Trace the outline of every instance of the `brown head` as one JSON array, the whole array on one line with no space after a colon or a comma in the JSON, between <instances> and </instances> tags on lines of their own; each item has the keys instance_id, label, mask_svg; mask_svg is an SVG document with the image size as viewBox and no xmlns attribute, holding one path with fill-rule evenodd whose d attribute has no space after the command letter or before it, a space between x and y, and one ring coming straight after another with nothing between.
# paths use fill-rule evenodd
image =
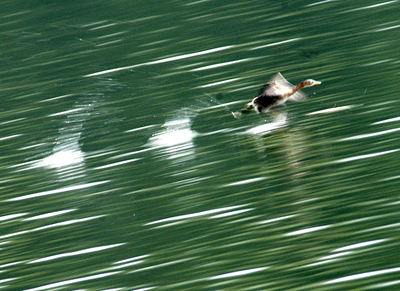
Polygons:
<instances>
[{"instance_id":1,"label":"brown head","mask_svg":"<svg viewBox=\"0 0 400 291\"><path fill-rule=\"evenodd\" d=\"M321 83L320 81L316 81L312 79L308 79L302 82L301 83L303 88L306 87L310 87L316 85L320 85Z\"/></svg>"},{"instance_id":2,"label":"brown head","mask_svg":"<svg viewBox=\"0 0 400 291\"><path fill-rule=\"evenodd\" d=\"M320 81L316 81L312 79L308 79L306 80L305 80L294 87L291 94L288 96L292 95L301 89L305 87L310 87L316 85L320 85L321 83ZM298 101L296 98L292 100ZM303 98L302 98L300 99L305 99Z\"/></svg>"}]
</instances>

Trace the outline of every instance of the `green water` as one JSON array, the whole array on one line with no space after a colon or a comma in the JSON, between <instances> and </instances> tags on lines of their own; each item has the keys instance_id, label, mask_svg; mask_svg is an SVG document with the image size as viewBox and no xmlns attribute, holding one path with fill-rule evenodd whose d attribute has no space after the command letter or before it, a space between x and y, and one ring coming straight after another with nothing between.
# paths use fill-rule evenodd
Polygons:
<instances>
[{"instance_id":1,"label":"green water","mask_svg":"<svg viewBox=\"0 0 400 291\"><path fill-rule=\"evenodd\" d=\"M0 286L4 290L397 290L400 285L399 187L400 171L398 78L400 69L398 1L163 1L99 1L71 1L18 1L1 3L0 80L0 194ZM264 83L279 71L293 84L309 78L322 81L322 85L304 89L309 98L306 102L294 103L266 115L250 113L237 120L232 114L252 99Z\"/></svg>"}]
</instances>

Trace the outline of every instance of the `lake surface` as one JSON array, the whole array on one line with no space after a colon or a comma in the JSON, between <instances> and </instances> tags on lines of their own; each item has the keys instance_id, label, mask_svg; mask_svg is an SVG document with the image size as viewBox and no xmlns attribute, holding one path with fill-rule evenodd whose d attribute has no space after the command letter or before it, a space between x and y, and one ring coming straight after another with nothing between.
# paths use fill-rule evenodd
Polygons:
<instances>
[{"instance_id":1,"label":"lake surface","mask_svg":"<svg viewBox=\"0 0 400 291\"><path fill-rule=\"evenodd\" d=\"M0 172L1 207L0 212L0 287L4 290L367 290L398 290L400 286L400 182L399 102L400 42L399 1L188 1L42 1L6 2L1 3L0 80ZM309 97L305 102L287 102L287 106L262 115L253 112L236 119L233 115L255 96L264 83L278 71L293 84L309 78L321 81L322 85L303 89Z\"/></svg>"}]
</instances>

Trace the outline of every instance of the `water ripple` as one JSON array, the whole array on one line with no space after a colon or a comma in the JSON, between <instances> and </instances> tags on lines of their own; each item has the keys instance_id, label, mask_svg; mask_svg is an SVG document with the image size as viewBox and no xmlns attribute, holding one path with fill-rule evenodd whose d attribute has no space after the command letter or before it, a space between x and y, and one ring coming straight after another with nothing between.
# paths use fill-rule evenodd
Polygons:
<instances>
[{"instance_id":1,"label":"water ripple","mask_svg":"<svg viewBox=\"0 0 400 291\"><path fill-rule=\"evenodd\" d=\"M221 85L228 83L234 82L240 80L240 78L231 78L233 79L229 79L221 81L215 82L208 84L200 86L198 87L200 88L207 88L216 86Z\"/></svg>"},{"instance_id":2,"label":"water ripple","mask_svg":"<svg viewBox=\"0 0 400 291\"><path fill-rule=\"evenodd\" d=\"M326 114L333 113L345 110L347 110L351 109L355 107L362 106L360 105L346 105L348 106L343 106L326 109L312 112L305 115L309 116L321 114Z\"/></svg>"},{"instance_id":3,"label":"water ripple","mask_svg":"<svg viewBox=\"0 0 400 291\"><path fill-rule=\"evenodd\" d=\"M255 47L253 48L248 49L250 50L254 50L263 49L263 48L275 46L283 44L292 42L300 40L302 38L295 38L287 40L277 42L264 45Z\"/></svg>"},{"instance_id":4,"label":"water ripple","mask_svg":"<svg viewBox=\"0 0 400 291\"><path fill-rule=\"evenodd\" d=\"M78 210L76 209L69 209L65 210L57 211L40 215L39 215L32 217L21 220L23 221L28 221L44 219L51 217L59 216L60 215L71 212Z\"/></svg>"},{"instance_id":5,"label":"water ripple","mask_svg":"<svg viewBox=\"0 0 400 291\"><path fill-rule=\"evenodd\" d=\"M158 224L166 222L177 221L189 219L206 216L216 213L223 212L235 209L246 206L244 205L238 205L236 206L227 207L221 208L208 210L200 212L182 215L162 219L147 223L144 225L149 225Z\"/></svg>"},{"instance_id":6,"label":"water ripple","mask_svg":"<svg viewBox=\"0 0 400 291\"><path fill-rule=\"evenodd\" d=\"M116 244L103 246L89 248L77 251L59 254L46 257L43 258L30 261L28 264L31 264L43 262L68 257L74 256L87 254L89 253L98 252L112 248L114 248L126 244L124 243L118 243L120 244Z\"/></svg>"},{"instance_id":7,"label":"water ripple","mask_svg":"<svg viewBox=\"0 0 400 291\"><path fill-rule=\"evenodd\" d=\"M291 232L286 234L286 236L294 236L306 234L313 232L319 231L331 227L330 225L324 225L322 226L312 227L303 229L296 231Z\"/></svg>"},{"instance_id":8,"label":"water ripple","mask_svg":"<svg viewBox=\"0 0 400 291\"><path fill-rule=\"evenodd\" d=\"M114 272L110 272L93 275L89 276L72 279L67 280L49 284L42 286L34 288L28 289L23 290L25 291L38 291L51 289L63 287L68 286L75 283L84 282L97 279L103 278L121 273L120 271L116 271Z\"/></svg>"},{"instance_id":9,"label":"water ripple","mask_svg":"<svg viewBox=\"0 0 400 291\"><path fill-rule=\"evenodd\" d=\"M332 162L335 163L342 163L354 161L364 159L375 157L388 154L399 151L400 149L394 149L396 150L392 150L375 153L363 155L356 156L354 157L346 158L334 161Z\"/></svg>"},{"instance_id":10,"label":"water ripple","mask_svg":"<svg viewBox=\"0 0 400 291\"><path fill-rule=\"evenodd\" d=\"M13 237L29 233L43 230L53 228L70 225L89 221L100 218L106 216L104 215L97 215L99 216L85 217L87 218L69 220L44 226L29 230L21 231L13 233L5 234L7 235L0 236L0 240L6 238Z\"/></svg>"},{"instance_id":11,"label":"water ripple","mask_svg":"<svg viewBox=\"0 0 400 291\"><path fill-rule=\"evenodd\" d=\"M342 12L340 13L347 13L357 11L369 9L371 9L387 5L392 4L398 2L398 0L392 0L394 1L390 1L381 3L368 6L357 8L349 10Z\"/></svg>"},{"instance_id":12,"label":"water ripple","mask_svg":"<svg viewBox=\"0 0 400 291\"><path fill-rule=\"evenodd\" d=\"M387 241L389 240L387 239L378 239L380 240L375 240L364 242L354 244L343 247L337 248L339 249L332 250L332 252L340 252L345 251L352 250L365 247L368 246L373 245Z\"/></svg>"},{"instance_id":13,"label":"water ripple","mask_svg":"<svg viewBox=\"0 0 400 291\"><path fill-rule=\"evenodd\" d=\"M45 191L37 193L12 198L4 201L9 201L9 202L13 201L17 201L35 198L50 195L58 194L60 193L73 191L83 189L100 185L110 182L111 181L98 181L100 182L95 182L77 185L65 187L57 189Z\"/></svg>"},{"instance_id":14,"label":"water ripple","mask_svg":"<svg viewBox=\"0 0 400 291\"><path fill-rule=\"evenodd\" d=\"M219 275L210 277L209 280L216 280L234 277L242 276L265 270L269 268L270 267L258 267L260 268L255 268L237 271L232 272Z\"/></svg>"},{"instance_id":15,"label":"water ripple","mask_svg":"<svg viewBox=\"0 0 400 291\"><path fill-rule=\"evenodd\" d=\"M199 71L208 70L216 68L218 68L231 65L240 63L254 60L254 58L247 58L245 59L237 60L233 61L225 62L212 65L205 66L190 70L190 72L195 72Z\"/></svg>"},{"instance_id":16,"label":"water ripple","mask_svg":"<svg viewBox=\"0 0 400 291\"><path fill-rule=\"evenodd\" d=\"M367 134L364 134L350 137L341 139L338 141L344 141L355 140L367 138L372 137L379 136L395 132L400 131L400 128L396 128L394 129L386 130L384 131Z\"/></svg>"},{"instance_id":17,"label":"water ripple","mask_svg":"<svg viewBox=\"0 0 400 291\"><path fill-rule=\"evenodd\" d=\"M351 281L368 278L381 275L389 274L391 273L400 272L400 267L395 267L397 268L393 268L375 271L365 272L363 273L346 276L340 278L327 281L324 283L325 285L341 283Z\"/></svg>"},{"instance_id":18,"label":"water ripple","mask_svg":"<svg viewBox=\"0 0 400 291\"><path fill-rule=\"evenodd\" d=\"M394 117L396 118L392 118L380 121L373 123L371 124L374 125L375 125L387 123L400 121L400 117Z\"/></svg>"},{"instance_id":19,"label":"water ripple","mask_svg":"<svg viewBox=\"0 0 400 291\"><path fill-rule=\"evenodd\" d=\"M120 71L125 70L127 70L143 66L146 66L166 63L184 59L191 58L204 55L222 51L225 50L233 48L234 46L230 45L232 46L226 46L202 51L194 53L185 54L177 56L171 57L139 64L123 67L111 69L94 73L83 76L86 77L92 77L106 74Z\"/></svg>"},{"instance_id":20,"label":"water ripple","mask_svg":"<svg viewBox=\"0 0 400 291\"><path fill-rule=\"evenodd\" d=\"M227 184L226 184L221 187L227 187L234 186L243 185L251 183L253 183L264 180L265 179L267 179L267 177L256 177L258 178L253 178L240 181Z\"/></svg>"}]
</instances>

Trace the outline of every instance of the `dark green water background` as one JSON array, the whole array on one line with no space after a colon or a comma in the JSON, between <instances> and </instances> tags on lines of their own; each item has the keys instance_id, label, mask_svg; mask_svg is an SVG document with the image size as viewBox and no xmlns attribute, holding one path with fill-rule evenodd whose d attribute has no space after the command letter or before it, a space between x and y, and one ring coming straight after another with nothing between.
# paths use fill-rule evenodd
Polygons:
<instances>
[{"instance_id":1,"label":"dark green water background","mask_svg":"<svg viewBox=\"0 0 400 291\"><path fill-rule=\"evenodd\" d=\"M399 1L220 1L216 0L134 1L1 1L0 7L0 287L4 290L374 290L400 290L400 176L399 107L400 38ZM276 72L281 72L292 84L310 78L322 81L321 85L303 90L310 97L305 103L289 103L274 114L260 115L253 113L236 120L232 114L255 96L262 85Z\"/></svg>"}]
</instances>

